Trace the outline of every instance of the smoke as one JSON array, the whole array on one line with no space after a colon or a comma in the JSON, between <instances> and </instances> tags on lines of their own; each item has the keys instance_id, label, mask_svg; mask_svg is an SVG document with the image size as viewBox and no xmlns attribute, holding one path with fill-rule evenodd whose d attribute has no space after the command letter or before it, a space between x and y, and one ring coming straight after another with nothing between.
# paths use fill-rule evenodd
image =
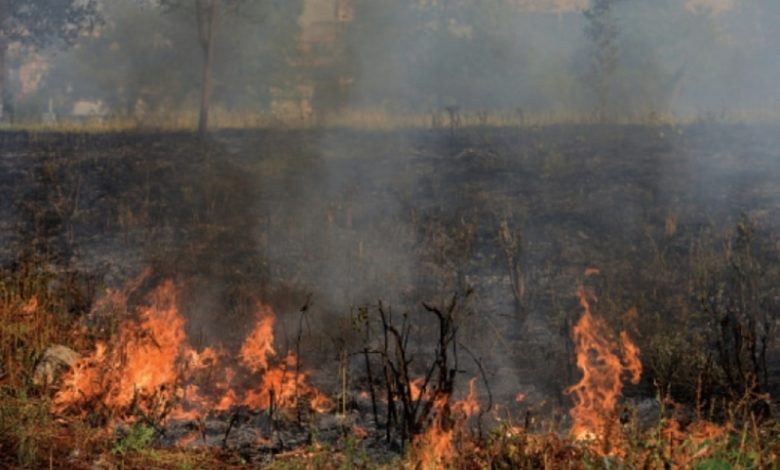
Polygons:
<instances>
[{"instance_id":1,"label":"smoke","mask_svg":"<svg viewBox=\"0 0 780 470\"><path fill-rule=\"evenodd\" d=\"M738 130L718 156L717 170L709 166L718 131L685 134L678 128L608 128L558 127L491 130L487 123L519 123L612 120L658 124L668 117L690 120L740 122L777 116L780 75L780 5L774 0L709 1L635 0L610 1L607 13L583 15L584 2L357 0L350 15L335 7L349 2L304 1L263 2L221 19L215 57L213 107L229 112L272 116L293 127L356 111L425 117L424 123L449 129L364 132L346 129L277 129L250 134L216 132L207 150L179 144L180 135L134 147L120 143L113 151L143 154L128 172L141 182L136 187L100 189L124 205L111 218L118 221L104 251L143 252L166 275L184 278L192 295L187 299L193 333L206 343L244 336L236 324L249 318L256 285L284 317L280 337L293 338L299 310L311 293L320 333L332 342L346 335L356 308L382 301L400 312L420 311L420 300L443 304L453 292L476 291L471 303L463 303L464 335L474 339L492 377L507 395L517 393L519 380L557 386L566 378L546 367L548 358L563 358L568 322L577 311L559 293L572 292L583 268L620 259L624 274L653 235L649 226L677 214L693 214L687 222L701 228L726 200L738 201L724 211L727 219L756 202L745 197L754 181L776 174L776 164L758 159L765 172L743 170L742 179L728 177L747 135ZM38 51L47 68L37 88L16 86L17 116L36 120L51 97L60 116L66 116L78 101L99 101L110 113L146 124L149 115L173 120L198 108L201 54L191 13L161 10L152 3L118 0L104 3L105 26L70 49ZM523 236L517 262L527 285L524 312L513 304L507 256L497 238L502 223ZM96 176L61 194L84 194L122 176L103 161ZM128 225L144 248L120 237ZM472 125L482 115L482 125L459 130L456 117ZM93 207L98 214L106 202L95 195ZM524 363L529 379L512 372ZM757 136L764 143L773 141L766 131ZM156 228L140 236L144 223Z\"/></svg>"},{"instance_id":2,"label":"smoke","mask_svg":"<svg viewBox=\"0 0 780 470\"><path fill-rule=\"evenodd\" d=\"M692 0L614 1L603 18L583 14L591 5L585 2L490 0L486 2L357 1L303 0L292 2L247 3L235 14L224 14L218 29L213 107L230 112L272 115L294 120L309 116L309 103L318 117L368 109L395 114L431 114L452 107L478 112L564 117L597 115L600 101L609 100L609 114L615 118L636 120L669 115L690 120L714 115L735 120L772 116L778 112L777 80L780 76L778 5L770 0ZM69 49L54 47L39 52L42 56L12 55L12 82L17 117L37 120L52 97L60 115L66 116L76 101L101 101L112 115L140 117L151 114L175 115L194 112L198 105L201 61L195 19L190 8L161 9L153 2L122 0L103 3L104 26ZM587 34L594 20L617 32L610 41ZM598 64L606 49L613 49L614 65ZM598 88L608 88L608 96L599 98Z\"/></svg>"},{"instance_id":3,"label":"smoke","mask_svg":"<svg viewBox=\"0 0 780 470\"><path fill-rule=\"evenodd\" d=\"M535 11L501 0L480 3L478 7L469 2L429 3L405 2L389 4L368 0L357 3L356 17L364 19L352 26L349 46L359 71L354 94L356 105L384 105L422 110L454 105L473 110L524 109L540 113L587 114L595 109L594 81L605 80L614 116L631 118L668 113L687 118L722 112L734 115L775 112L777 90L770 84L778 75L778 54L772 45L777 38L777 8L772 2L758 1L731 2L615 1L604 18L589 19L577 8ZM612 41L586 35L589 21L603 21L617 32ZM614 48L614 70L598 70L595 76L592 69L606 66L593 61L606 48Z\"/></svg>"},{"instance_id":4,"label":"smoke","mask_svg":"<svg viewBox=\"0 0 780 470\"><path fill-rule=\"evenodd\" d=\"M38 121L50 98L54 100L56 114L67 120L78 102L100 102L110 116L143 120L152 116L170 120L197 110L202 72L202 47L198 39L197 16L193 2L170 2L173 6L168 8L155 1L115 0L100 4L104 22L98 30L81 36L74 46L64 49L58 44L40 51L44 59L27 56L21 57L22 63L14 68L14 88L15 118L24 121ZM285 2L239 2L237 8L223 8L217 27L214 70L214 107L235 113L259 112L269 108L273 90L290 81L288 61L294 60L303 0ZM20 75L27 63L34 59L45 64L46 72L37 84Z\"/></svg>"}]
</instances>

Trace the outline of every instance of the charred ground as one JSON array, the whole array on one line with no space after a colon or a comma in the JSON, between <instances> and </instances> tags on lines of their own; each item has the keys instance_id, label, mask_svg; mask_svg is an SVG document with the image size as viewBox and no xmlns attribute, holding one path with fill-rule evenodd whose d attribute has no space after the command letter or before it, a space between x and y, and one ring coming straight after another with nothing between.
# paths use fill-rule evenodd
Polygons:
<instances>
[{"instance_id":1,"label":"charred ground","mask_svg":"<svg viewBox=\"0 0 780 470\"><path fill-rule=\"evenodd\" d=\"M259 297L279 313L281 350L300 349L301 362L314 371L312 381L328 393L338 394L339 351L360 352L361 336L354 319L377 308L377 303L420 319L411 346L423 356L436 339L421 304L444 305L453 293L470 294L462 306L460 340L480 362L462 365L460 387L465 394L467 378L484 373L494 400L517 414L567 426L568 397L562 391L578 379L569 334L580 312L575 292L585 269L598 268L601 274L590 281L599 299L593 309L635 337L646 369L641 382L625 392L638 403L659 393L692 407L710 407L714 419L726 417L724 400L776 392L780 375L780 356L773 340L780 308L780 154L780 135L775 127L705 123L691 126L561 126L377 132L345 130L281 130L219 131L203 142L189 133L113 133L103 134L5 133L0 136L0 228L2 264L9 270L32 269L48 273L56 286L69 285L65 309L74 324L88 325L94 332L110 331L116 319L84 314L105 286L119 286L150 266L153 276L146 291L159 279L172 279L181 287L188 334L195 345L221 344L235 350L251 326L252 305ZM365 381L361 356L347 360L351 385L357 392ZM302 305L308 307L302 342L298 340Z\"/></svg>"}]
</instances>

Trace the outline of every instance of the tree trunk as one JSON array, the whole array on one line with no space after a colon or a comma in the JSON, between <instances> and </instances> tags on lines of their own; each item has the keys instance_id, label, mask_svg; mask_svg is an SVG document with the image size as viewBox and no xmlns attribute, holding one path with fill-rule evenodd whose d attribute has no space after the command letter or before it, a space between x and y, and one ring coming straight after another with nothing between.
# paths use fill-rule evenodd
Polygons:
<instances>
[{"instance_id":1,"label":"tree trunk","mask_svg":"<svg viewBox=\"0 0 780 470\"><path fill-rule=\"evenodd\" d=\"M219 0L208 0L208 4L198 3L199 23L199 31L204 58L202 74L202 82L200 106L198 130L200 135L204 135L208 129L209 110L212 90L212 77L214 58L214 52L217 22L219 13L218 6Z\"/></svg>"},{"instance_id":2,"label":"tree trunk","mask_svg":"<svg viewBox=\"0 0 780 470\"><path fill-rule=\"evenodd\" d=\"M4 121L6 117L5 111L7 104L7 83L8 79L7 60L7 53L8 45L6 39L0 35L0 122Z\"/></svg>"},{"instance_id":3,"label":"tree trunk","mask_svg":"<svg viewBox=\"0 0 780 470\"><path fill-rule=\"evenodd\" d=\"M9 4L8 0L0 0L0 122L4 121L6 117L5 111L7 104L7 96L8 76L7 61L8 39L4 29L9 16Z\"/></svg>"}]
</instances>

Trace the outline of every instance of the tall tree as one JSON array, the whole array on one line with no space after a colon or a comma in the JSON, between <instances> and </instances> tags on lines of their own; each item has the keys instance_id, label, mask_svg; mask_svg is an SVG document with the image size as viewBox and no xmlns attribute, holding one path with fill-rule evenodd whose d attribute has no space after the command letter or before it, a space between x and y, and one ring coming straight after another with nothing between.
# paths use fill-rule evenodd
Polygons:
<instances>
[{"instance_id":1,"label":"tall tree","mask_svg":"<svg viewBox=\"0 0 780 470\"><path fill-rule=\"evenodd\" d=\"M199 116L198 130L200 134L204 134L207 130L208 126L208 117L213 86L212 81L214 58L215 42L220 11L220 0L196 0L196 18L198 30L198 38L203 55L202 78L202 83Z\"/></svg>"},{"instance_id":2,"label":"tall tree","mask_svg":"<svg viewBox=\"0 0 780 470\"><path fill-rule=\"evenodd\" d=\"M198 125L198 132L202 135L207 132L211 98L213 87L213 75L215 52L215 48L220 17L228 10L236 10L244 0L161 0L160 5L168 12L184 12L193 15L197 31L197 38L202 55L201 82L200 103Z\"/></svg>"},{"instance_id":3,"label":"tall tree","mask_svg":"<svg viewBox=\"0 0 780 470\"><path fill-rule=\"evenodd\" d=\"M192 99L197 89L200 53L197 44L192 39L190 24L170 15L161 15L158 10L136 0L111 0L100 5L104 23L99 33L83 37L65 53L47 53L46 60L48 66L39 90L46 96L29 96L31 102L44 102L52 96L58 107L67 107L80 100L100 102L115 115L140 118L135 113L148 113L173 112ZM20 107L21 112L28 111Z\"/></svg>"},{"instance_id":4,"label":"tall tree","mask_svg":"<svg viewBox=\"0 0 780 470\"><path fill-rule=\"evenodd\" d=\"M34 49L41 48L53 42L59 41L63 44L72 44L79 35L94 28L99 19L97 0L38 0L32 1L0 0L0 120L4 119L9 103L9 94L7 88L9 74L7 57L10 45L17 45L24 48Z\"/></svg>"},{"instance_id":5,"label":"tall tree","mask_svg":"<svg viewBox=\"0 0 780 470\"><path fill-rule=\"evenodd\" d=\"M194 18L197 31L197 37L202 55L201 86L198 126L198 132L202 135L208 131L209 114L213 89L213 81L215 58L215 53L219 26L223 19L231 14L237 16L244 13L244 7L256 6L259 2L252 2L244 0L160 0L161 5L170 12L176 11L189 12Z\"/></svg>"},{"instance_id":6,"label":"tall tree","mask_svg":"<svg viewBox=\"0 0 780 470\"><path fill-rule=\"evenodd\" d=\"M619 50L618 41L620 33L613 7L622 0L594 0L589 8L583 12L586 22L585 33L590 41L590 66L586 78L588 86L595 92L598 105L597 114L600 120L606 120L611 109L610 93L618 66Z\"/></svg>"},{"instance_id":7,"label":"tall tree","mask_svg":"<svg viewBox=\"0 0 780 470\"><path fill-rule=\"evenodd\" d=\"M101 10L104 20L100 33L82 37L74 47L65 53L51 54L46 57L48 67L38 92L27 95L28 112L53 96L58 106L67 106L78 100L100 101L114 113L132 118L166 119L182 112L198 112L203 90L202 81L205 63L197 29L195 3L182 1L173 9L161 9L157 0L113 0L102 3ZM295 62L289 60L297 49L300 27L298 23L303 0L286 0L282 2L265 1L247 2L236 15L221 5L217 36L214 44L210 91L206 111L217 107L237 112L256 112L270 105L273 88L292 88L295 76Z\"/></svg>"}]
</instances>

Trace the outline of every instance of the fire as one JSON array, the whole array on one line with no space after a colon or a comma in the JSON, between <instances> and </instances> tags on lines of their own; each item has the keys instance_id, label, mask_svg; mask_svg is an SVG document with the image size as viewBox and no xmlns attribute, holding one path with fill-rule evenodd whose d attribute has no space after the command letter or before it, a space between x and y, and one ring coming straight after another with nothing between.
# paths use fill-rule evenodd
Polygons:
<instances>
[{"instance_id":1,"label":"fire","mask_svg":"<svg viewBox=\"0 0 780 470\"><path fill-rule=\"evenodd\" d=\"M456 438L464 432L464 425L470 417L476 415L480 410L476 389L476 379L471 379L469 383L469 392L466 398L451 403L451 396L447 394L439 394L433 401L433 421L426 431L417 437L414 442L414 459L417 464L415 468L430 469L449 467L455 459L457 448L465 443L463 439Z\"/></svg>"},{"instance_id":2,"label":"fire","mask_svg":"<svg viewBox=\"0 0 780 470\"><path fill-rule=\"evenodd\" d=\"M418 467L424 469L444 468L453 461L455 454L453 424L450 416L450 396L446 394L441 394L434 401L433 408L434 420L424 433L417 437L414 443L417 455Z\"/></svg>"},{"instance_id":3,"label":"fire","mask_svg":"<svg viewBox=\"0 0 780 470\"><path fill-rule=\"evenodd\" d=\"M566 392L573 395L575 406L570 412L573 419L571 433L577 440L593 440L601 445L600 453L608 454L614 452L614 444L620 440L619 420L616 415L617 403L622 391L624 374L628 374L632 383L638 383L642 370L638 349L625 332L621 332L618 341L603 319L592 314L585 289L580 285L577 292L583 313L573 331L577 360L577 366L583 373L582 379L576 384L568 388Z\"/></svg>"},{"instance_id":4,"label":"fire","mask_svg":"<svg viewBox=\"0 0 780 470\"><path fill-rule=\"evenodd\" d=\"M273 332L275 320L275 315L269 306L260 305L257 315L257 319L255 327L245 341L240 352L240 361L253 372L263 371L268 369L268 360L274 356L276 352L273 346L274 336Z\"/></svg>"},{"instance_id":5,"label":"fire","mask_svg":"<svg viewBox=\"0 0 780 470\"><path fill-rule=\"evenodd\" d=\"M175 305L176 295L173 283L165 282L152 293L150 305L139 310L137 322L126 322L120 326L118 337L120 341L116 344L98 343L93 354L77 362L73 370L65 379L64 385L53 401L55 410L62 412L73 405L97 402L109 409L126 411L135 403L143 413L149 414L159 412L154 405L163 401L170 402L174 397L174 387L179 377L179 362L186 347L186 336L184 332L184 321L179 315Z\"/></svg>"},{"instance_id":6,"label":"fire","mask_svg":"<svg viewBox=\"0 0 780 470\"><path fill-rule=\"evenodd\" d=\"M289 354L281 364L264 372L262 376L260 386L247 392L242 403L250 408L257 409L267 409L272 407L281 408L294 408L301 396L308 396L311 400L310 406L314 411L323 412L332 409L333 403L318 391L307 383L308 374L297 370L297 357L293 354Z\"/></svg>"},{"instance_id":7,"label":"fire","mask_svg":"<svg viewBox=\"0 0 780 470\"><path fill-rule=\"evenodd\" d=\"M696 421L685 428L674 418L670 418L664 424L658 435L650 442L662 449L663 455L666 460L674 463L676 468L690 468L696 461L710 456L729 439L729 434L735 430L729 425L720 425L704 420ZM651 459L651 455L642 455L647 460Z\"/></svg>"},{"instance_id":8,"label":"fire","mask_svg":"<svg viewBox=\"0 0 780 470\"><path fill-rule=\"evenodd\" d=\"M332 402L306 383L309 375L299 370L297 357L293 354L288 354L285 359L274 367L270 367L269 362L277 354L273 346L275 315L271 307L260 305L258 312L255 327L245 341L240 352L240 362L254 374L261 374L261 381L260 386L249 390L241 403L253 409L267 409L272 407L293 408L301 396L307 396L311 398L311 407L317 411L326 411L332 408Z\"/></svg>"},{"instance_id":9,"label":"fire","mask_svg":"<svg viewBox=\"0 0 780 470\"><path fill-rule=\"evenodd\" d=\"M254 327L244 342L236 358L231 358L222 349L207 348L199 352L189 344L185 330L185 320L177 308L177 288L168 280L155 289L150 296L148 305L137 310L136 318L123 321L116 336L109 342L97 342L95 351L81 359L65 377L61 388L54 398L53 409L58 414L69 412L84 413L88 408L98 405L120 419L132 421L139 412L148 417L184 419L197 419L207 413L225 411L239 404L258 410L296 407L300 398L307 398L313 411L324 411L331 405L330 401L315 388L307 383L308 373L299 369L297 357L291 353L280 361L273 346L275 314L269 306L259 305ZM125 300L114 290L109 295L114 305L126 305Z\"/></svg>"},{"instance_id":10,"label":"fire","mask_svg":"<svg viewBox=\"0 0 780 470\"><path fill-rule=\"evenodd\" d=\"M466 418L476 415L480 410L480 406L477 397L476 384L477 378L472 378L469 382L469 392L466 398L455 403L454 409L463 413Z\"/></svg>"},{"instance_id":11,"label":"fire","mask_svg":"<svg viewBox=\"0 0 780 470\"><path fill-rule=\"evenodd\" d=\"M416 401L420 399L422 395L422 388L424 384L424 378L419 378L412 379L409 383L409 392L411 400Z\"/></svg>"}]
</instances>

